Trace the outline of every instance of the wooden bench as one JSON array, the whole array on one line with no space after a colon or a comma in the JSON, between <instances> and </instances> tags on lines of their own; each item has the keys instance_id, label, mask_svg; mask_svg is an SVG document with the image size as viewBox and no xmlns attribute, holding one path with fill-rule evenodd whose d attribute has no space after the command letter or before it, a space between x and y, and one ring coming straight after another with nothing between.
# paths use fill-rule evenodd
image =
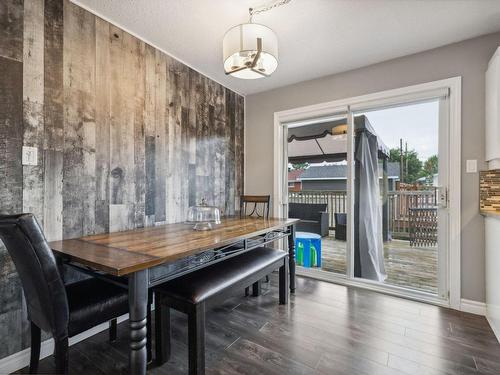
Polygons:
<instances>
[{"instance_id":1,"label":"wooden bench","mask_svg":"<svg viewBox=\"0 0 500 375\"><path fill-rule=\"evenodd\" d=\"M288 254L284 251L261 247L225 260L172 280L154 288L155 298L155 332L156 342L155 346L156 362L159 366L169 360L170 354L170 308L186 313L188 317L189 374L204 374L205 368L205 313L209 307L214 305L254 283L279 268L279 304L286 304L288 300Z\"/></svg>"}]
</instances>

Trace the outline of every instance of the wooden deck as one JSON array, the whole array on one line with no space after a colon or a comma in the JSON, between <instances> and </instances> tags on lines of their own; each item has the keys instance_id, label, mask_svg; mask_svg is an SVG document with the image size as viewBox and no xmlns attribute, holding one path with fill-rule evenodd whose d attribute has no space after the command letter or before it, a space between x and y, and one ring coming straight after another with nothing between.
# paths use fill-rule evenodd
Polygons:
<instances>
[{"instance_id":1,"label":"wooden deck","mask_svg":"<svg viewBox=\"0 0 500 375\"><path fill-rule=\"evenodd\" d=\"M410 247L409 241L399 240L392 240L384 245L385 265L387 276L386 283L388 284L401 286L433 293L437 293L437 247ZM330 236L322 239L322 270L344 274L346 273L346 242L334 239L334 232L330 231Z\"/></svg>"}]
</instances>

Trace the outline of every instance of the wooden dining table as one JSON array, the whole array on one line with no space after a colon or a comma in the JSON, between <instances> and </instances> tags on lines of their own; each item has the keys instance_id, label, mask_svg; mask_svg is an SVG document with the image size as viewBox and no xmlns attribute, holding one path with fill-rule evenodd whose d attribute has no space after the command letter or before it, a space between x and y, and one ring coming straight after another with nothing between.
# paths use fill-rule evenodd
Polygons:
<instances>
[{"instance_id":1,"label":"wooden dining table","mask_svg":"<svg viewBox=\"0 0 500 375\"><path fill-rule=\"evenodd\" d=\"M129 305L130 350L129 355L130 374L146 374L147 356L146 350L147 336L146 326L147 317L148 289L168 280L209 265L288 237L290 292L295 292L295 225L299 220L295 219L231 217L224 219L210 231L196 231L189 225L183 223L159 225L120 232L100 234L65 240L50 242L51 248L60 261L98 277L109 277L110 283L124 281L124 287L128 287Z\"/></svg>"}]
</instances>

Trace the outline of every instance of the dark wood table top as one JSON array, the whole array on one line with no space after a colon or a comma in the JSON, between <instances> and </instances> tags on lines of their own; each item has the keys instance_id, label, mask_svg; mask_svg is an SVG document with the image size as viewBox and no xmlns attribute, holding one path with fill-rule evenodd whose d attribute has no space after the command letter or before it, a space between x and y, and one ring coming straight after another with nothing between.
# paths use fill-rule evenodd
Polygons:
<instances>
[{"instance_id":1,"label":"dark wood table top","mask_svg":"<svg viewBox=\"0 0 500 375\"><path fill-rule=\"evenodd\" d=\"M252 237L285 227L300 221L296 219L283 219L271 218L266 220L250 218L225 218L220 225L215 226L212 231L196 231L192 229L192 225L182 223L161 225L120 232L101 234L66 240L52 242L49 244L54 252L69 259L112 275L120 276L145 269L191 255L204 250L227 245L239 240Z\"/></svg>"}]
</instances>

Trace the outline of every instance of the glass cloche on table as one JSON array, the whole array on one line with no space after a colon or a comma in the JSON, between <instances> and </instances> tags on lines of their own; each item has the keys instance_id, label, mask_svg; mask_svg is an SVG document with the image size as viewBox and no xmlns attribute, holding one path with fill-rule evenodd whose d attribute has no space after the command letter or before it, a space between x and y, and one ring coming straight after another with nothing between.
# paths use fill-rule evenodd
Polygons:
<instances>
[{"instance_id":1,"label":"glass cloche on table","mask_svg":"<svg viewBox=\"0 0 500 375\"><path fill-rule=\"evenodd\" d=\"M193 229L203 231L207 230L211 230L213 224L220 224L220 211L218 207L208 205L205 199L202 199L201 205L193 206L189 207L186 222L190 224L194 224Z\"/></svg>"}]
</instances>

